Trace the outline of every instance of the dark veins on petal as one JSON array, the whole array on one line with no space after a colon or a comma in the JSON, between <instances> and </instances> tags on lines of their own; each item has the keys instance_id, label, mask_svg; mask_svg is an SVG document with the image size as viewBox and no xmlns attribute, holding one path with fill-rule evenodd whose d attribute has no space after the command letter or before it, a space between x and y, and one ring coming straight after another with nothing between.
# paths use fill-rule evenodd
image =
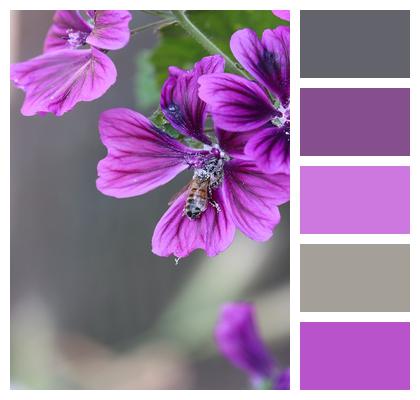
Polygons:
<instances>
[{"instance_id":1,"label":"dark veins on petal","mask_svg":"<svg viewBox=\"0 0 420 400\"><path fill-rule=\"evenodd\" d=\"M247 114L236 114L234 118L242 118L246 120L254 118L257 119L261 117L261 112L271 114L271 117L275 117L278 113L269 103L262 100L250 87L243 85L231 84L230 78L224 77L225 84L218 87L215 91L228 91L240 97L243 101L240 102L240 108L247 110ZM237 106L239 101L235 98L232 100L224 100L224 105L229 106Z\"/></svg>"},{"instance_id":2,"label":"dark veins on petal","mask_svg":"<svg viewBox=\"0 0 420 400\"><path fill-rule=\"evenodd\" d=\"M205 113L205 109L206 105L203 101L199 100L196 85L193 81L196 77L185 75L179 78L178 83L175 78L165 84L164 90L168 91L164 97L161 106L166 117L173 126L182 133L197 139L206 144L210 145L211 141L203 132L203 117ZM178 85L182 85L184 94L181 99L181 104L176 103L174 100L181 89Z\"/></svg>"}]
</instances>

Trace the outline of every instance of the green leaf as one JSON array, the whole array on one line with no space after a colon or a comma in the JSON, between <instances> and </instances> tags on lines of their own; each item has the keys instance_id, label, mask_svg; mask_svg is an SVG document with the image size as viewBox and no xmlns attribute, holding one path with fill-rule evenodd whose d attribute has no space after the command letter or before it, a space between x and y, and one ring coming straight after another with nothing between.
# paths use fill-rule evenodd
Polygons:
<instances>
[{"instance_id":1,"label":"green leaf","mask_svg":"<svg viewBox=\"0 0 420 400\"><path fill-rule=\"evenodd\" d=\"M162 112L160 108L157 108L150 117L150 119L158 128L163 129L166 124L168 124L168 122Z\"/></svg>"},{"instance_id":2,"label":"green leaf","mask_svg":"<svg viewBox=\"0 0 420 400\"><path fill-rule=\"evenodd\" d=\"M147 110L153 107L156 107L160 97L160 90L156 80L156 74L154 65L151 60L152 50L148 49L140 51L137 57L137 68L136 83L135 81L136 88L135 92L137 104L141 110Z\"/></svg>"},{"instance_id":3,"label":"green leaf","mask_svg":"<svg viewBox=\"0 0 420 400\"><path fill-rule=\"evenodd\" d=\"M271 11L248 11L234 10L232 11L189 11L188 16L195 25L204 33L223 51L233 59L229 45L231 35L238 29L246 28L250 28L256 31L259 36L264 29L272 29L280 25L285 25L289 23L274 16ZM160 41L156 48L152 51L150 59L154 66L156 74L155 79L156 84L160 87L167 77L167 68L172 65L186 69L190 68L200 59L205 56L210 55L203 48L178 25L174 25L160 29Z\"/></svg>"},{"instance_id":4,"label":"green leaf","mask_svg":"<svg viewBox=\"0 0 420 400\"><path fill-rule=\"evenodd\" d=\"M167 121L160 108L157 108L150 117L150 119L156 127L160 128L163 131L167 133L174 138L180 141L183 137L183 135L172 127L172 125Z\"/></svg>"}]
</instances>

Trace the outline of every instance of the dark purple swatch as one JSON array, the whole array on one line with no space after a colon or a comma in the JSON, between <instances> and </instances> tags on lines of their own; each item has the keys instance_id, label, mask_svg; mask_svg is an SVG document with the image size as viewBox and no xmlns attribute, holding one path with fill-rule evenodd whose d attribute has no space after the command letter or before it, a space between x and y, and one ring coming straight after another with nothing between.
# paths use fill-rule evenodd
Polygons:
<instances>
[{"instance_id":1,"label":"dark purple swatch","mask_svg":"<svg viewBox=\"0 0 420 400\"><path fill-rule=\"evenodd\" d=\"M300 389L319 390L406 390L410 389L410 324L405 322L327 322L314 323L301 323Z\"/></svg>"},{"instance_id":2,"label":"dark purple swatch","mask_svg":"<svg viewBox=\"0 0 420 400\"><path fill-rule=\"evenodd\" d=\"M301 89L301 156L408 156L410 152L410 89L390 88L379 88L311 89Z\"/></svg>"}]
</instances>

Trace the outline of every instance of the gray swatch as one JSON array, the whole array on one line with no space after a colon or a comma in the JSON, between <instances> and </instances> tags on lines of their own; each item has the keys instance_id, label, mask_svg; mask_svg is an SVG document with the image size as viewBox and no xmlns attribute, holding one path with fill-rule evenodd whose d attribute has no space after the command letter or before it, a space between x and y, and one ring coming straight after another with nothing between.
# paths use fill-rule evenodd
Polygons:
<instances>
[{"instance_id":1,"label":"gray swatch","mask_svg":"<svg viewBox=\"0 0 420 400\"><path fill-rule=\"evenodd\" d=\"M378 78L406 78L410 76L410 11L404 10L301 10L301 78L334 78L338 77L359 78L367 77Z\"/></svg>"},{"instance_id":2,"label":"gray swatch","mask_svg":"<svg viewBox=\"0 0 420 400\"><path fill-rule=\"evenodd\" d=\"M301 312L408 312L410 308L410 264L409 245L401 244L302 244L301 249Z\"/></svg>"}]
</instances>

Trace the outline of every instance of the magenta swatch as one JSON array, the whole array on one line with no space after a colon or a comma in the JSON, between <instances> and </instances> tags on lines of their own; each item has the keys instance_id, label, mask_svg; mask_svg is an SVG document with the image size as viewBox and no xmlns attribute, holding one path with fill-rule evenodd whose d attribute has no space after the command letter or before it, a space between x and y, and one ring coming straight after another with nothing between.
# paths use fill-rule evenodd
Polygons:
<instances>
[{"instance_id":1,"label":"magenta swatch","mask_svg":"<svg viewBox=\"0 0 420 400\"><path fill-rule=\"evenodd\" d=\"M410 172L409 167L349 167L301 167L301 194L301 234L408 234L410 230Z\"/></svg>"},{"instance_id":2,"label":"magenta swatch","mask_svg":"<svg viewBox=\"0 0 420 400\"><path fill-rule=\"evenodd\" d=\"M308 89L301 89L301 151L301 156L410 156L410 90L406 88L387 88L350 88Z\"/></svg>"},{"instance_id":3,"label":"magenta swatch","mask_svg":"<svg viewBox=\"0 0 420 400\"><path fill-rule=\"evenodd\" d=\"M326 322L311 323L301 323L300 334L300 352L300 389L319 390L410 390L410 324L405 322Z\"/></svg>"}]
</instances>

